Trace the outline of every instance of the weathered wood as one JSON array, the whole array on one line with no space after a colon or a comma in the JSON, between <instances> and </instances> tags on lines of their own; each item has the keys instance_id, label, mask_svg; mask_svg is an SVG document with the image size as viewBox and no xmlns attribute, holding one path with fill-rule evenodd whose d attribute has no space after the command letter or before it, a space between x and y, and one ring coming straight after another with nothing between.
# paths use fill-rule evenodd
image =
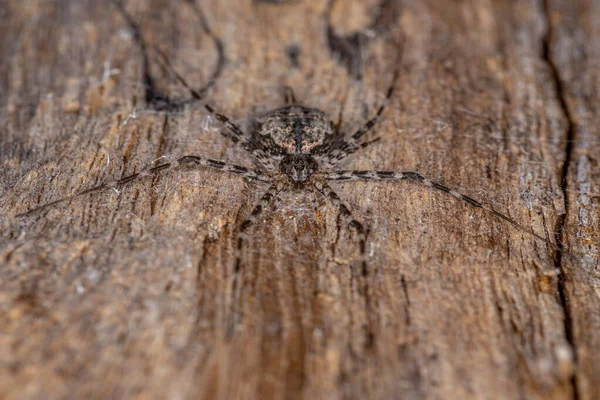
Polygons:
<instances>
[{"instance_id":1,"label":"weathered wood","mask_svg":"<svg viewBox=\"0 0 600 400\"><path fill-rule=\"evenodd\" d=\"M392 398L600 398L600 331L598 286L600 105L598 6L594 1L336 1L329 13L326 1L182 1L132 0L108 4L98 1L11 1L0 3L0 150L2 155L0 211L0 397L5 398ZM284 192L252 232L244 257L241 287L232 291L237 228L267 186L213 170L174 170L112 190L88 195L26 217L15 216L36 206L139 171L160 157L196 154L252 166L251 158L219 133L221 127L204 110L205 101L240 122L259 112L283 104L282 87L291 86L302 104L323 109L336 120L343 108L343 130L353 132L377 108L390 82L400 42L403 48L399 82L375 134L382 140L354 156L343 167L421 172L492 206L553 241L557 234L571 253L560 255L542 242L454 198L408 182L339 183L334 186L351 210L368 228L368 277L362 276L353 232L338 222L337 209L315 192ZM194 95L175 77L175 71L192 87Z\"/></svg>"},{"instance_id":2,"label":"weathered wood","mask_svg":"<svg viewBox=\"0 0 600 400\"><path fill-rule=\"evenodd\" d=\"M600 117L600 50L598 46L600 9L598 3L581 1L570 3L550 0L546 6L551 28L548 38L548 52L558 84L559 95L568 120L568 160L565 171L566 215L564 221L563 237L567 245L585 256L576 262L566 258L562 264L564 279L563 295L567 318L566 325L568 339L574 346L578 369L573 381L580 398L600 398L600 341L598 333L600 329L600 317L597 311L600 307L598 245L600 241L600 217L598 211L600 187L599 175L600 133L599 127Z\"/></svg>"}]
</instances>

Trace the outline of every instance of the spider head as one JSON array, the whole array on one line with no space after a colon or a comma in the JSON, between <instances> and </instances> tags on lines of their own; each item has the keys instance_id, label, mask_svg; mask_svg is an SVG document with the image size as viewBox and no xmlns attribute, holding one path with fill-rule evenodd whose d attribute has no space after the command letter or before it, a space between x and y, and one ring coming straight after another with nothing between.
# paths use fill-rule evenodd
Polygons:
<instances>
[{"instance_id":1,"label":"spider head","mask_svg":"<svg viewBox=\"0 0 600 400\"><path fill-rule=\"evenodd\" d=\"M307 181L313 173L317 171L318 165L316 161L312 156L305 154L295 154L291 155L287 155L280 163L280 170L289 177L292 181L300 183Z\"/></svg>"}]
</instances>

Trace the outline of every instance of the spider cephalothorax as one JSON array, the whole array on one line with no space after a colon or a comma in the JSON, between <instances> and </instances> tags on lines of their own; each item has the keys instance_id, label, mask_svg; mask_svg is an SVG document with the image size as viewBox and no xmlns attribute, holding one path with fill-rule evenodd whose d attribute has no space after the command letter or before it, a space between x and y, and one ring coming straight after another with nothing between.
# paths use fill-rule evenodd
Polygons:
<instances>
[{"instance_id":1,"label":"spider cephalothorax","mask_svg":"<svg viewBox=\"0 0 600 400\"><path fill-rule=\"evenodd\" d=\"M318 163L311 155L305 154L294 154L288 155L280 162L280 170L289 177L292 181L300 183L305 182L318 170Z\"/></svg>"},{"instance_id":2,"label":"spider cephalothorax","mask_svg":"<svg viewBox=\"0 0 600 400\"><path fill-rule=\"evenodd\" d=\"M321 110L295 105L290 105L270 111L256 119L252 135L252 145L257 151L265 152L279 162L279 170L296 183L306 182L319 168L319 163L315 157L324 146L328 146L334 136L332 124Z\"/></svg>"}]
</instances>

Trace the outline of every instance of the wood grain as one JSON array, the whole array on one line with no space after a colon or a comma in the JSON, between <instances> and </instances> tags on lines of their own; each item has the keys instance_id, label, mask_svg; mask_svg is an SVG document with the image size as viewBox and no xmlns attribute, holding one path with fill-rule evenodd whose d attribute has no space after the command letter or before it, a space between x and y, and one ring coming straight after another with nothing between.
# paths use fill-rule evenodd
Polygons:
<instances>
[{"instance_id":1,"label":"wood grain","mask_svg":"<svg viewBox=\"0 0 600 400\"><path fill-rule=\"evenodd\" d=\"M0 327L0 399L109 398L363 398L600 399L599 194L600 115L599 6L594 0L428 1L193 1L128 0L123 2L9 0L0 4ZM283 105L283 86L291 86L301 104L322 109L351 134L377 109L390 82L400 42L403 48L397 89L373 134L382 140L349 159L343 168L417 171L490 205L550 240L559 239L567 252L562 254L500 220L444 194L407 182L349 182L332 185L355 215L368 227L368 276L362 277L354 234L339 222L336 208L319 194L303 190L283 192L250 235L238 290L233 289L236 234L240 224L267 186L208 169L179 169L64 203L27 217L15 217L31 208L140 171L158 159L194 154L252 166L251 158L219 133L223 128L203 110L206 102L244 126L258 112Z\"/></svg>"}]
</instances>

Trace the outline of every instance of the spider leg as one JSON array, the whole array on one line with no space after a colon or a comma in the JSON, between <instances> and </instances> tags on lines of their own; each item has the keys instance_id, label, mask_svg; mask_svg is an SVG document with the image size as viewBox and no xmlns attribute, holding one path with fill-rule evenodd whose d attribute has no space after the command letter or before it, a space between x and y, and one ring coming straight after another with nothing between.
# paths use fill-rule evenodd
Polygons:
<instances>
[{"instance_id":1,"label":"spider leg","mask_svg":"<svg viewBox=\"0 0 600 400\"><path fill-rule=\"evenodd\" d=\"M359 129L352 135L352 139L357 142L368 132L375 126L385 109L388 102L393 94L396 83L400 74L401 60L401 55L402 51L400 49L396 60L396 67L394 70L392 80L387 90L383 104L379 108L376 113L374 117L369 120ZM403 46L398 46L401 48Z\"/></svg>"},{"instance_id":2,"label":"spider leg","mask_svg":"<svg viewBox=\"0 0 600 400\"><path fill-rule=\"evenodd\" d=\"M161 164L145 170L108 183L104 183L77 193L39 206L25 212L16 215L16 217L24 217L64 202L69 201L81 196L106 189L115 188L122 186L136 180L159 173L160 171L169 170L179 166L191 165L199 167L206 167L237 174L250 179L265 182L270 182L270 178L261 172L237 165L230 164L217 160L191 155L186 155L173 162Z\"/></svg>"},{"instance_id":3,"label":"spider leg","mask_svg":"<svg viewBox=\"0 0 600 400\"><path fill-rule=\"evenodd\" d=\"M325 182L315 182L313 185L316 190L331 201L339 210L340 215L349 221L348 226L356 231L362 270L362 274L366 277L368 273L366 262L366 231L363 225L360 221L356 220L348 208L333 189Z\"/></svg>"},{"instance_id":4,"label":"spider leg","mask_svg":"<svg viewBox=\"0 0 600 400\"><path fill-rule=\"evenodd\" d=\"M556 244L536 233L531 229L519 223L515 220L474 199L448 187L440 183L428 179L416 172L371 171L354 171L347 170L343 171L334 171L323 176L323 179L331 181L346 181L369 180L390 180L394 181L409 180L448 194L476 208L481 209L490 214L507 222L515 228L536 238L542 241L551 248L562 253L566 251L561 246Z\"/></svg>"},{"instance_id":5,"label":"spider leg","mask_svg":"<svg viewBox=\"0 0 600 400\"><path fill-rule=\"evenodd\" d=\"M163 66L170 71L179 83L189 92L192 97L192 99L182 103L184 105L191 103L194 101L201 100L211 87L215 85L225 63L225 57L222 43L219 38L214 35L208 26L206 21L202 15L200 14L203 29L212 39L218 52L218 60L217 65L210 78L206 84L198 89L192 88L185 79L172 64L166 54L159 48L151 44L150 47L154 52L158 54L160 60Z\"/></svg>"},{"instance_id":6,"label":"spider leg","mask_svg":"<svg viewBox=\"0 0 600 400\"><path fill-rule=\"evenodd\" d=\"M275 196L280 190L276 185L271 185L264 194L244 221L241 223L238 235L237 242L236 255L234 271L237 273L241 270L241 265L242 263L241 258L245 240L248 237L247 232L250 227L253 226L262 213L267 209Z\"/></svg>"},{"instance_id":7,"label":"spider leg","mask_svg":"<svg viewBox=\"0 0 600 400\"><path fill-rule=\"evenodd\" d=\"M205 109L219 121L224 124L227 129L231 132L231 136L223 134L235 143L239 145L247 151L260 162L261 165L269 169L273 169L273 164L270 160L268 155L263 151L259 149L252 143L251 136L245 133L226 116L216 111L209 105L205 103Z\"/></svg>"},{"instance_id":8,"label":"spider leg","mask_svg":"<svg viewBox=\"0 0 600 400\"><path fill-rule=\"evenodd\" d=\"M285 86L284 89L284 99L285 105L293 105L297 104L293 89L289 86Z\"/></svg>"},{"instance_id":9,"label":"spider leg","mask_svg":"<svg viewBox=\"0 0 600 400\"><path fill-rule=\"evenodd\" d=\"M339 109L338 114L337 120L333 124L333 128L337 135L339 132L341 126L343 122L343 116L346 105L348 93L347 94L347 90L345 93Z\"/></svg>"},{"instance_id":10,"label":"spider leg","mask_svg":"<svg viewBox=\"0 0 600 400\"><path fill-rule=\"evenodd\" d=\"M390 85L387 90L384 101L377 110L374 116L370 119L349 138L345 138L341 143L335 144L327 149L328 156L327 165L331 167L337 165L340 161L359 150L379 140L378 138L367 142L361 142L362 137L372 129L376 125L384 111L392 96L400 74L402 56L404 44L397 44L398 50L396 57L396 63ZM337 124L333 124L337 131L341 122L341 113Z\"/></svg>"},{"instance_id":11,"label":"spider leg","mask_svg":"<svg viewBox=\"0 0 600 400\"><path fill-rule=\"evenodd\" d=\"M234 298L238 298L240 286L239 282L240 278L240 273L242 269L242 254L245 242L248 237L248 231L256 222L262 214L270 205L275 196L281 189L276 186L278 185L272 184L266 191L247 217L241 224L237 237L237 241L235 255L234 271L232 286L232 293ZM234 308L231 313L226 336L229 338L233 335L236 314Z\"/></svg>"},{"instance_id":12,"label":"spider leg","mask_svg":"<svg viewBox=\"0 0 600 400\"><path fill-rule=\"evenodd\" d=\"M394 73L393 81L387 92L385 102L379 108L375 116L371 119L350 138L345 138L341 143L333 145L332 147L326 147L325 150L327 156L323 161L327 168L333 168L341 161L350 155L380 140L379 136L367 142L361 142L361 138L370 130L374 127L379 118L385 109L385 105L389 100L393 92L394 86L399 74L399 68L397 68Z\"/></svg>"},{"instance_id":13,"label":"spider leg","mask_svg":"<svg viewBox=\"0 0 600 400\"><path fill-rule=\"evenodd\" d=\"M314 188L333 203L338 209L341 217L349 221L348 226L356 231L359 251L362 280L362 288L360 289L364 298L368 324L365 328L368 346L372 344L374 334L370 326L374 323L372 320L374 313L372 309L372 303L368 285L368 278L369 272L367 264L366 245L367 231L362 223L356 219L348 208L333 189L324 181L318 181L313 184Z\"/></svg>"},{"instance_id":14,"label":"spider leg","mask_svg":"<svg viewBox=\"0 0 600 400\"><path fill-rule=\"evenodd\" d=\"M226 116L217 112L210 106L207 103L204 108L211 114L219 121L224 124L227 129L234 135L230 137L234 143L238 144L241 140L243 144L247 139L247 135L236 125Z\"/></svg>"},{"instance_id":15,"label":"spider leg","mask_svg":"<svg viewBox=\"0 0 600 400\"><path fill-rule=\"evenodd\" d=\"M357 151L367 147L374 143L378 142L382 138L378 137L375 137L374 139L364 142L360 143L356 143L350 147L346 149L344 155L342 156L346 157L356 152Z\"/></svg>"},{"instance_id":16,"label":"spider leg","mask_svg":"<svg viewBox=\"0 0 600 400\"><path fill-rule=\"evenodd\" d=\"M324 168L329 169L333 168L341 161L350 155L361 149L365 148L369 146L374 143L378 142L382 139L379 137L375 137L374 139L364 142L358 144L354 143L345 142L338 147L334 150L326 149L324 155L320 155L319 160Z\"/></svg>"},{"instance_id":17,"label":"spider leg","mask_svg":"<svg viewBox=\"0 0 600 400\"><path fill-rule=\"evenodd\" d=\"M214 82L210 81L206 86L197 90L192 88L183 77L171 64L168 58L164 52L160 49L155 46L151 45L151 49L158 54L163 65L174 75L176 79L190 94L194 100L200 100L208 89L209 87L214 85Z\"/></svg>"},{"instance_id":18,"label":"spider leg","mask_svg":"<svg viewBox=\"0 0 600 400\"><path fill-rule=\"evenodd\" d=\"M399 75L399 68L396 68L393 75L392 83L388 89L385 98L384 103L380 106L375 115L375 116L370 119L359 129L353 134L351 138L357 143L361 138L375 126L379 119L385 109L386 104L392 96L394 90L394 86L396 82Z\"/></svg>"}]
</instances>

